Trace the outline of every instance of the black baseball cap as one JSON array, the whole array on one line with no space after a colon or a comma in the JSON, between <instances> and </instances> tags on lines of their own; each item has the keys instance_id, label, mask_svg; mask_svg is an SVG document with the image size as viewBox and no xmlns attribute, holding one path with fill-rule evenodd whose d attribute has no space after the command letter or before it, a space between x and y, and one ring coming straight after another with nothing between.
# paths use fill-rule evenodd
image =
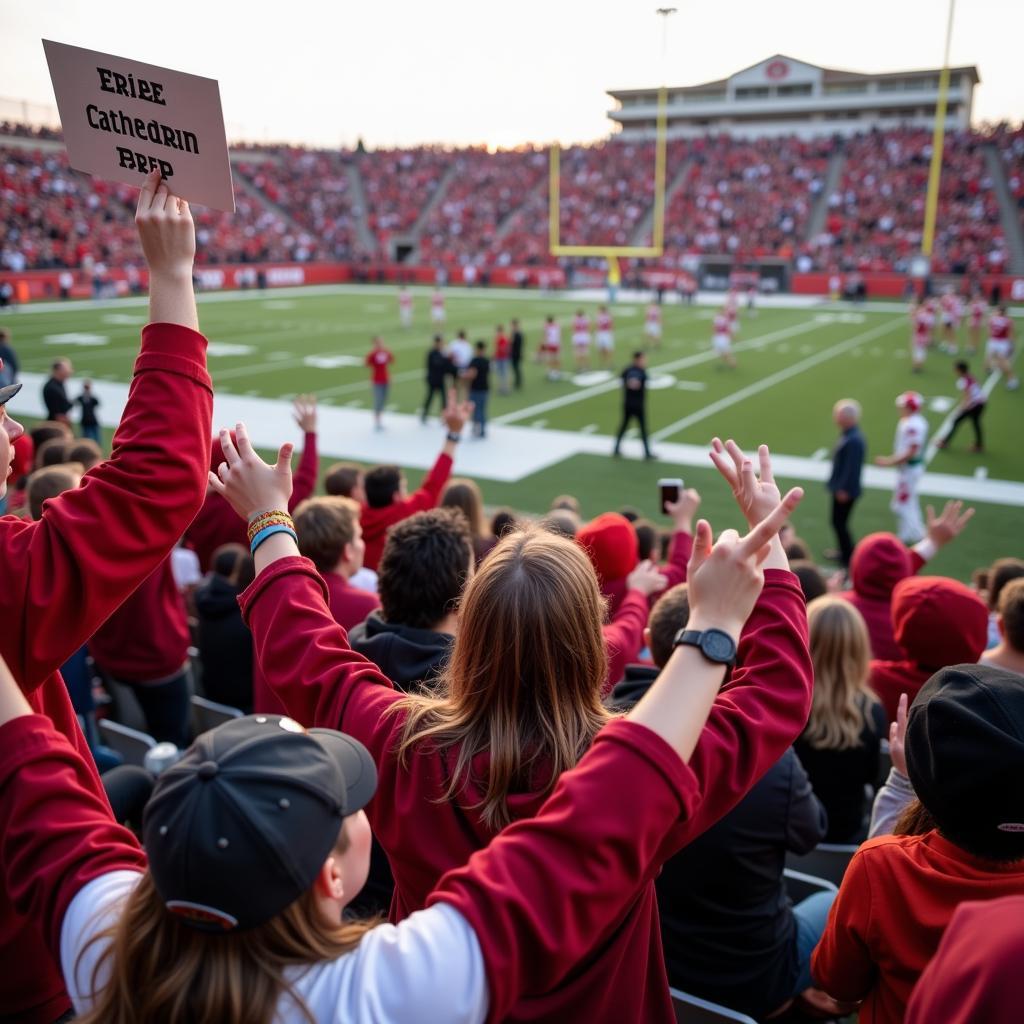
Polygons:
<instances>
[{"instance_id":1,"label":"black baseball cap","mask_svg":"<svg viewBox=\"0 0 1024 1024\"><path fill-rule=\"evenodd\" d=\"M23 385L20 382L0 387L0 406L4 405L20 391Z\"/></svg>"},{"instance_id":2,"label":"black baseball cap","mask_svg":"<svg viewBox=\"0 0 1024 1024\"><path fill-rule=\"evenodd\" d=\"M916 794L941 831L952 842L977 855L997 860L1024 859L1024 788L1016 782L1024 775L1024 680L1019 674L984 664L963 664L939 670L922 688L910 708L905 744L908 773Z\"/></svg>"},{"instance_id":3,"label":"black baseball cap","mask_svg":"<svg viewBox=\"0 0 1024 1024\"><path fill-rule=\"evenodd\" d=\"M181 760L165 771L159 778L144 815L143 837L153 881L168 910L189 925L209 932L251 928L273 918L308 890L336 843L343 819L365 807L376 789L376 767L366 747L345 734L330 729L306 729L292 719L274 715L252 715L235 719L199 736Z\"/></svg>"}]
</instances>

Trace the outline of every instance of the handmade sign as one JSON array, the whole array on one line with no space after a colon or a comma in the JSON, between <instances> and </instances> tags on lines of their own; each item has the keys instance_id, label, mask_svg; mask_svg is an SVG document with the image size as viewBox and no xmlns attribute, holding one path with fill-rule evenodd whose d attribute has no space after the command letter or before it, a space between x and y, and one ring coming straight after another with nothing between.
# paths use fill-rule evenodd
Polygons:
<instances>
[{"instance_id":1,"label":"handmade sign","mask_svg":"<svg viewBox=\"0 0 1024 1024\"><path fill-rule=\"evenodd\" d=\"M151 169L158 169L173 195L216 209L234 212L232 179L217 81L48 40L43 41L71 167L112 180L139 185Z\"/></svg>"}]
</instances>

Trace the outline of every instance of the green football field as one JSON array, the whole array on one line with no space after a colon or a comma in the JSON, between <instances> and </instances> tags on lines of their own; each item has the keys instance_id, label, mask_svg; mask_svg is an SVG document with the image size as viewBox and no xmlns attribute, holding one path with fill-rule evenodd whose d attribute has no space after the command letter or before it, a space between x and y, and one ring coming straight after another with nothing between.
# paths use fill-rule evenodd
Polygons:
<instances>
[{"instance_id":1,"label":"green football field","mask_svg":"<svg viewBox=\"0 0 1024 1024\"><path fill-rule=\"evenodd\" d=\"M529 445L544 446L544 431L570 432L588 438L588 449L514 480L494 480L477 472L488 506L506 505L529 512L544 511L557 493L575 493L588 515L629 504L656 518L656 478L679 475L705 495L704 510L716 528L736 524L730 496L711 468L672 460L674 445L705 445L716 433L749 447L764 441L779 455L796 456L792 481L804 484L809 494L796 519L799 531L817 553L831 544L824 488L800 469L809 463L825 465L836 434L829 415L835 399L849 394L864 405L863 425L872 455L890 452L896 419L894 397L907 387L922 391L933 434L947 418L956 396L950 357L934 351L921 375L909 373L907 314L895 306L772 308L741 311L736 370L722 367L709 350L713 307L665 305L663 344L649 353L648 425L663 456L655 463L609 458L598 439L617 430L620 402L618 379L595 365L589 373L551 382L534 359L546 315L554 314L562 324L565 370L571 371L571 317L578 305L593 316L599 300L525 293L452 290L447 296L446 338L462 327L471 340L493 338L495 326L519 318L528 341L524 388L509 396L491 394L490 421L528 428ZM368 411L371 402L364 359L372 335L380 332L395 355L389 413L416 414L423 397L423 366L432 331L427 291L415 290L414 326L401 329L395 289L324 288L207 295L200 299L200 326L211 341L210 366L218 393L275 400L314 391L323 405ZM976 503L979 512L968 533L936 559L936 570L962 576L1002 555L1024 553L1017 527L1024 503L1018 495L1004 505L988 484L998 480L1024 483L1021 429L1024 418L1024 392L1008 392L1001 381L991 381L984 455L969 454L970 431L963 427L951 451L935 453L928 471L961 478L939 489ZM102 304L74 303L27 308L0 318L10 330L25 373L44 374L58 354L73 358L77 378L126 382L146 308L138 300ZM644 304L621 302L614 307L616 348L613 369L618 373L643 341ZM870 488L854 514L858 534L892 527L888 491ZM981 359L975 356L972 367L984 383Z\"/></svg>"}]
</instances>

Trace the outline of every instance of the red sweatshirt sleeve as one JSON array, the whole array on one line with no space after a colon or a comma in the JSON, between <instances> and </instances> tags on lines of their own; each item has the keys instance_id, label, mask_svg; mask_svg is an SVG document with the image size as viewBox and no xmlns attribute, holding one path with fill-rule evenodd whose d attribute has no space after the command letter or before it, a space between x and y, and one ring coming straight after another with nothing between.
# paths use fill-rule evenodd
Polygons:
<instances>
[{"instance_id":1,"label":"red sweatshirt sleeve","mask_svg":"<svg viewBox=\"0 0 1024 1024\"><path fill-rule=\"evenodd\" d=\"M434 508L440 499L441 492L451 476L454 460L442 451L417 491L396 506L404 511L395 521L407 518L417 512Z\"/></svg>"},{"instance_id":2,"label":"red sweatshirt sleeve","mask_svg":"<svg viewBox=\"0 0 1024 1024\"><path fill-rule=\"evenodd\" d=\"M909 552L911 563L911 574L913 575L918 573L927 562L914 548L910 548Z\"/></svg>"},{"instance_id":3,"label":"red sweatshirt sleeve","mask_svg":"<svg viewBox=\"0 0 1024 1024\"><path fill-rule=\"evenodd\" d=\"M61 927L67 908L78 891L95 878L115 870L145 870L146 858L131 832L114 822L106 801L96 793L89 768L67 740L55 730L49 719L41 714L17 718L0 727L0 863L4 887L16 909L27 918L40 922L49 948L59 964Z\"/></svg>"},{"instance_id":4,"label":"red sweatshirt sleeve","mask_svg":"<svg viewBox=\"0 0 1024 1024\"><path fill-rule=\"evenodd\" d=\"M631 590L626 593L612 617L611 621L601 628L608 661L608 672L601 693L603 699L618 681L623 678L626 665L636 659L642 646L644 629L647 623L649 607L647 597L639 591Z\"/></svg>"},{"instance_id":5,"label":"red sweatshirt sleeve","mask_svg":"<svg viewBox=\"0 0 1024 1024\"><path fill-rule=\"evenodd\" d=\"M813 678L804 598L796 576L787 570L766 569L764 589L742 632L738 647L738 665L716 699L689 766L700 781L702 801L699 810L670 835L670 841L676 850L694 839L732 809L795 740L805 726L810 707Z\"/></svg>"},{"instance_id":6,"label":"red sweatshirt sleeve","mask_svg":"<svg viewBox=\"0 0 1024 1024\"><path fill-rule=\"evenodd\" d=\"M563 774L536 817L511 824L483 850L474 853L466 866L445 873L428 899L428 906L442 901L456 908L473 926L483 954L490 995L488 1022L501 1021L521 996L547 991L585 959L602 935L615 926L645 880L661 866L658 857L667 828L690 814L698 800L697 779L671 748L653 732L633 722L618 719L604 728L576 768Z\"/></svg>"},{"instance_id":7,"label":"red sweatshirt sleeve","mask_svg":"<svg viewBox=\"0 0 1024 1024\"><path fill-rule=\"evenodd\" d=\"M670 547L668 562L659 570L669 579L668 587L672 587L687 581L688 563L692 552L693 538L690 533L683 531L676 531L673 535Z\"/></svg>"},{"instance_id":8,"label":"red sweatshirt sleeve","mask_svg":"<svg viewBox=\"0 0 1024 1024\"><path fill-rule=\"evenodd\" d=\"M382 713L401 696L375 665L349 647L345 630L336 623L328 608L326 585L309 559L293 557L277 561L260 574L239 599L244 619L251 630L261 671L271 688L293 718L308 727L327 727L344 731L364 743L378 764L391 752L393 735L403 719Z\"/></svg>"},{"instance_id":9,"label":"red sweatshirt sleeve","mask_svg":"<svg viewBox=\"0 0 1024 1024\"><path fill-rule=\"evenodd\" d=\"M875 985L877 970L868 945L868 933L871 923L872 897L865 853L859 850L847 867L839 892L831 908L824 933L812 956L812 975L816 984L838 1000L858 1001L864 998Z\"/></svg>"},{"instance_id":10,"label":"red sweatshirt sleeve","mask_svg":"<svg viewBox=\"0 0 1024 1024\"><path fill-rule=\"evenodd\" d=\"M293 478L293 488L291 497L288 504L288 510L293 511L297 505L312 495L316 486L318 471L318 461L317 436L315 432L306 432L304 436L303 449L299 464Z\"/></svg>"},{"instance_id":11,"label":"red sweatshirt sleeve","mask_svg":"<svg viewBox=\"0 0 1024 1024\"><path fill-rule=\"evenodd\" d=\"M68 658L165 558L203 503L207 481L213 393L205 365L205 337L187 328L169 324L150 324L145 328L125 411L113 439L112 457L85 475L81 487L49 501L40 522L5 525L3 540L4 586L0 590L0 651L24 690L35 689Z\"/></svg>"}]
</instances>

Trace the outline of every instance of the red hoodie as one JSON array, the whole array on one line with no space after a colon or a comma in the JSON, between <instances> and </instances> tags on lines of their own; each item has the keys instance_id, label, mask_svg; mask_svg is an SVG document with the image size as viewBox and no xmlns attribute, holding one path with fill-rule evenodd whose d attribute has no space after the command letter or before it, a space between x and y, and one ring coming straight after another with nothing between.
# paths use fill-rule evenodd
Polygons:
<instances>
[{"instance_id":1,"label":"red hoodie","mask_svg":"<svg viewBox=\"0 0 1024 1024\"><path fill-rule=\"evenodd\" d=\"M930 1024L939 1020L946 1024L1017 1024L1021 1019L1020 969L1024 961L1024 894L983 901L961 903L952 916L937 950L929 965L922 973L908 1003L905 1024Z\"/></svg>"},{"instance_id":2,"label":"red hoodie","mask_svg":"<svg viewBox=\"0 0 1024 1024\"><path fill-rule=\"evenodd\" d=\"M125 411L114 437L112 455L86 475L81 486L47 502L40 521L30 523L7 517L0 519L0 561L4 584L0 589L0 651L35 711L47 716L89 763L83 781L106 801L58 668L165 559L202 503L207 477L207 456L212 414L212 387L205 365L205 339L197 332L172 324L150 324L145 328ZM5 889L0 890L0 1018L33 1024L50 1024L70 1007L61 974L44 943L41 920L17 914Z\"/></svg>"},{"instance_id":3,"label":"red hoodie","mask_svg":"<svg viewBox=\"0 0 1024 1024\"><path fill-rule=\"evenodd\" d=\"M949 665L977 662L987 644L988 610L977 594L956 580L935 576L918 576L905 579L896 585L892 598L892 620L896 642L905 653L900 660L872 660L870 686L879 697L891 722L895 720L900 693L907 692L911 702L925 682L938 670Z\"/></svg>"},{"instance_id":4,"label":"red hoodie","mask_svg":"<svg viewBox=\"0 0 1024 1024\"><path fill-rule=\"evenodd\" d=\"M871 643L872 657L884 660L899 660L905 656L894 638L891 614L892 589L903 579L918 572L926 562L916 551L907 548L894 534L882 532L866 536L856 546L850 563L850 576L853 589L839 595L855 606L865 619Z\"/></svg>"},{"instance_id":5,"label":"red hoodie","mask_svg":"<svg viewBox=\"0 0 1024 1024\"><path fill-rule=\"evenodd\" d=\"M212 569L212 557L217 548L224 544L236 543L249 548L247 525L222 496L209 490L199 513L184 533L185 546L196 552L202 571L207 572ZM312 495L316 485L318 469L317 434L311 432L304 435L303 451L293 478L293 492L288 504L288 511L292 511L302 501ZM225 461L219 438L214 438L211 444L210 471L215 472L221 463Z\"/></svg>"},{"instance_id":6,"label":"red hoodie","mask_svg":"<svg viewBox=\"0 0 1024 1024\"><path fill-rule=\"evenodd\" d=\"M365 546L364 567L377 571L386 541L388 528L418 512L434 508L438 503L441 493L451 474L454 462L449 455L442 452L424 479L419 489L405 499L380 508L372 508L364 503L361 509L360 518Z\"/></svg>"},{"instance_id":7,"label":"red hoodie","mask_svg":"<svg viewBox=\"0 0 1024 1024\"><path fill-rule=\"evenodd\" d=\"M494 835L479 816L479 789L470 781L453 799L445 796L457 752L440 755L427 744L420 744L403 764L394 752L406 716L387 712L402 696L372 663L349 649L345 634L329 614L324 584L308 559L280 559L262 573L239 599L263 670L292 717L304 724L339 728L365 743L378 765L379 789L389 799L372 801L366 810L375 834L388 855L396 882L390 920L398 921L424 906L436 880L490 842ZM766 570L764 590L739 642L739 667L721 691L689 765L700 782L701 803L691 819L670 832L663 851L667 857L727 813L780 756L802 729L809 711L812 679L803 596L796 577L786 571ZM637 898L625 915L600 932L595 948L570 977L545 992L518 1001L504 1020L614 1021L618 1024L648 1024L674 1021L663 958L652 868L637 885ZM535 815L543 803L543 793L534 790L509 795L509 807L516 820ZM556 885L572 886L572 869L563 870L556 859L548 867ZM486 757L474 762L474 777L486 775Z\"/></svg>"},{"instance_id":8,"label":"red hoodie","mask_svg":"<svg viewBox=\"0 0 1024 1024\"><path fill-rule=\"evenodd\" d=\"M99 666L116 680L143 683L167 679L180 671L186 661L191 640L184 600L176 584L169 555L162 563L107 620L89 641L89 651Z\"/></svg>"}]
</instances>

